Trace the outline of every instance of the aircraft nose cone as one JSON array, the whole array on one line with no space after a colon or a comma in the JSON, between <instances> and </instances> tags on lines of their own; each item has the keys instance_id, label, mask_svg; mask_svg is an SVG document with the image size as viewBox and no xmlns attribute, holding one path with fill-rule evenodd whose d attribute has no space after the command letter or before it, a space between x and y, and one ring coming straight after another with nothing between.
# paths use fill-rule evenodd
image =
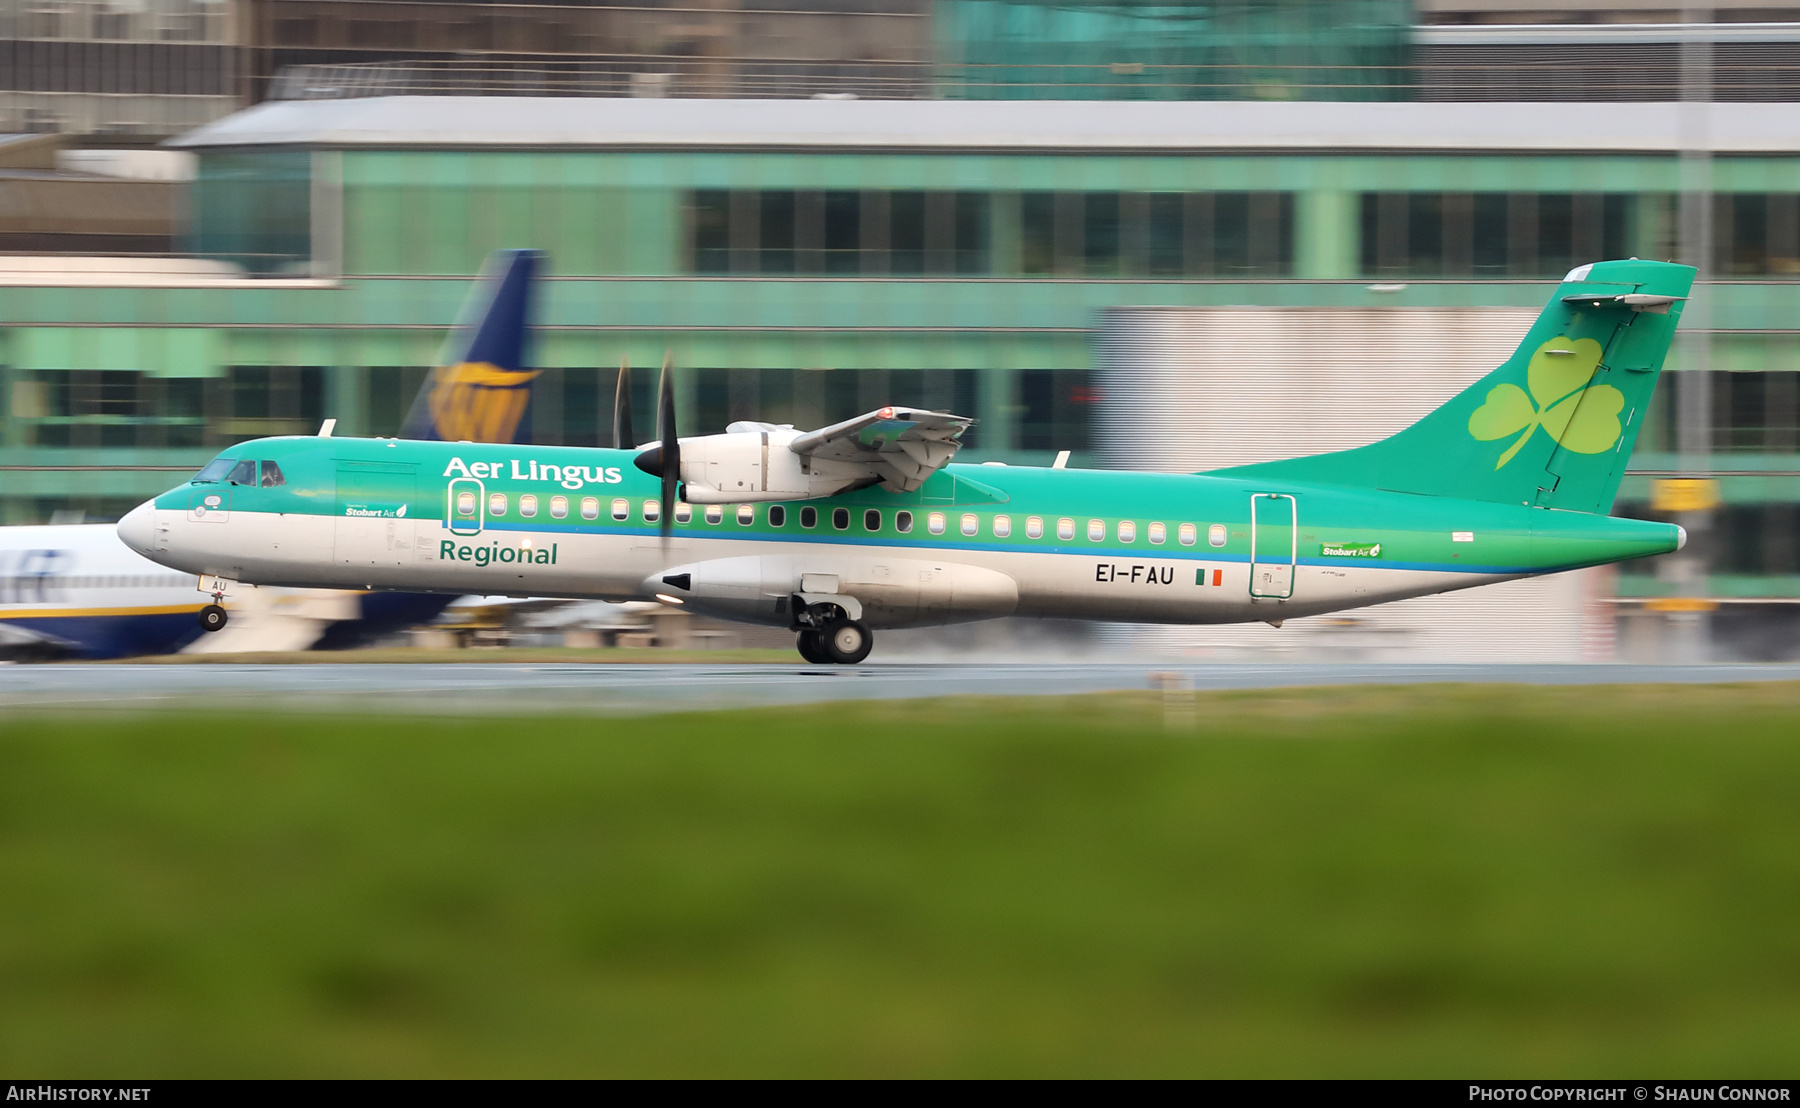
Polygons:
<instances>
[{"instance_id":1,"label":"aircraft nose cone","mask_svg":"<svg viewBox=\"0 0 1800 1108\"><path fill-rule=\"evenodd\" d=\"M122 518L117 526L117 534L126 545L141 554L148 555L154 551L154 509L151 502L146 502L133 509Z\"/></svg>"}]
</instances>

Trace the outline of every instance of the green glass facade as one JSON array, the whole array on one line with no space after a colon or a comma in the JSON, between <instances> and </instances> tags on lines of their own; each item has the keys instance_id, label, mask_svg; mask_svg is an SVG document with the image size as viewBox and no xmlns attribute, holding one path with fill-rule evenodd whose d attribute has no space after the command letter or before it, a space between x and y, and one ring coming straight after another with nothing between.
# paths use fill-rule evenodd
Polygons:
<instances>
[{"instance_id":1,"label":"green glass facade","mask_svg":"<svg viewBox=\"0 0 1800 1108\"><path fill-rule=\"evenodd\" d=\"M1078 0L1050 3L1027 0L936 0L933 25L940 87L948 97L973 99L1284 100L1389 100L1410 98L1409 64L1414 10L1407 0L1189 0L1185 2L1130 0Z\"/></svg>"}]
</instances>

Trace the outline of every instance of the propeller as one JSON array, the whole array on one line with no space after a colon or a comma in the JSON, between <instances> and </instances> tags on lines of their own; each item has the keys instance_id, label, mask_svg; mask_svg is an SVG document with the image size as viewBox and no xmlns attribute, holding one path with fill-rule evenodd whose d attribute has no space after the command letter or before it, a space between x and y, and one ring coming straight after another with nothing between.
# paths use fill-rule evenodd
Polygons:
<instances>
[{"instance_id":1,"label":"propeller","mask_svg":"<svg viewBox=\"0 0 1800 1108\"><path fill-rule=\"evenodd\" d=\"M613 445L615 449L633 449L636 445L632 424L630 374L629 360L622 359L615 392L615 404L613 424Z\"/></svg>"},{"instance_id":2,"label":"propeller","mask_svg":"<svg viewBox=\"0 0 1800 1108\"><path fill-rule=\"evenodd\" d=\"M666 541L671 537L676 504L680 494L680 449L676 423L672 355L666 352L659 384L657 426L660 443L638 454L633 464L644 472L660 477L662 481L660 522L662 538Z\"/></svg>"}]
</instances>

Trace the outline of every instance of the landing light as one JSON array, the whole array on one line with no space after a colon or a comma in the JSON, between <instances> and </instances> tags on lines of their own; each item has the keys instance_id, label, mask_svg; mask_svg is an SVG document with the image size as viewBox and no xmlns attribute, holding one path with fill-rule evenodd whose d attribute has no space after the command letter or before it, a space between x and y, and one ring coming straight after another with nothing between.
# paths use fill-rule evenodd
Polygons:
<instances>
[{"instance_id":1,"label":"landing light","mask_svg":"<svg viewBox=\"0 0 1800 1108\"><path fill-rule=\"evenodd\" d=\"M656 593L654 598L667 604L679 606L685 603L683 600L664 593Z\"/></svg>"}]
</instances>

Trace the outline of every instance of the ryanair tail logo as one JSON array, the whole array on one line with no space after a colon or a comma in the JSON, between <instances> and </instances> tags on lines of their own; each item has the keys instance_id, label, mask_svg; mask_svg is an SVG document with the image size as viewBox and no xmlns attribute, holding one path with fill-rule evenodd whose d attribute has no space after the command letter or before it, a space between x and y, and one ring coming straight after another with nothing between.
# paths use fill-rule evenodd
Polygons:
<instances>
[{"instance_id":1,"label":"ryanair tail logo","mask_svg":"<svg viewBox=\"0 0 1800 1108\"><path fill-rule=\"evenodd\" d=\"M511 371L486 363L467 363L437 368L429 385L428 408L435 433L441 441L512 442L530 399L530 384L541 371Z\"/></svg>"}]
</instances>

